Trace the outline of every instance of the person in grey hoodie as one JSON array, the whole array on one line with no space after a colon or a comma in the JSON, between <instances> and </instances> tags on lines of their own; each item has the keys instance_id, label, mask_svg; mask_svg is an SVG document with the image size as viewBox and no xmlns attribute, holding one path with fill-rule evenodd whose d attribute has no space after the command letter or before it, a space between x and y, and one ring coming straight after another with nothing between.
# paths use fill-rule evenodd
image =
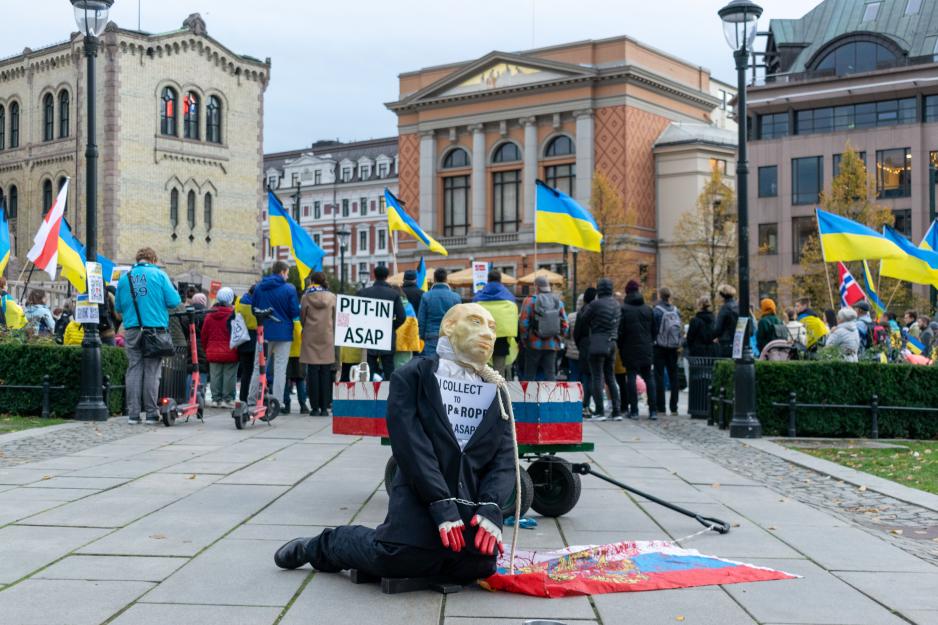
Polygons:
<instances>
[{"instance_id":1,"label":"person in grey hoodie","mask_svg":"<svg viewBox=\"0 0 938 625\"><path fill-rule=\"evenodd\" d=\"M860 348L860 338L857 329L857 314L853 308L845 307L839 310L837 314L837 324L827 338L826 347L838 347L843 360L850 362L857 362Z\"/></svg>"}]
</instances>

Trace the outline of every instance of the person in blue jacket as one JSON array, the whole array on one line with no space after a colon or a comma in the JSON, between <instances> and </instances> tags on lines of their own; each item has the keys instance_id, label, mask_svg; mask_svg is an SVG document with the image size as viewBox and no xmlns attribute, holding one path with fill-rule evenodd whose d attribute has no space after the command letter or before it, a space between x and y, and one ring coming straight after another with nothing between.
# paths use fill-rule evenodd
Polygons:
<instances>
[{"instance_id":1,"label":"person in blue jacket","mask_svg":"<svg viewBox=\"0 0 938 625\"><path fill-rule=\"evenodd\" d=\"M269 366L273 367L273 381L269 393L272 398L282 399L286 380L286 373L293 336L294 320L299 318L300 310L298 293L295 287L287 281L289 266L283 260L273 263L271 275L266 276L257 284L252 297L252 311L271 309L277 322L269 318L263 320L264 339L268 347ZM259 385L258 351L254 361L254 372L251 381L246 405L251 406L256 402Z\"/></svg>"},{"instance_id":2,"label":"person in blue jacket","mask_svg":"<svg viewBox=\"0 0 938 625\"><path fill-rule=\"evenodd\" d=\"M422 296L418 311L418 323L420 338L426 342L422 355L431 356L435 354L442 320L449 309L462 302L460 296L451 289L447 283L447 271L443 268L438 268L434 271L433 286Z\"/></svg>"},{"instance_id":3,"label":"person in blue jacket","mask_svg":"<svg viewBox=\"0 0 938 625\"><path fill-rule=\"evenodd\" d=\"M169 311L179 305L182 300L166 273L156 266L157 255L150 247L139 249L136 255L136 263L118 282L115 305L120 310L125 330L125 344L128 361L125 381L128 421L132 424L139 424L141 409L145 410L147 424L154 425L160 423L157 405L161 371L161 358L144 358L142 348L142 328L161 328L165 330L169 327Z\"/></svg>"}]
</instances>

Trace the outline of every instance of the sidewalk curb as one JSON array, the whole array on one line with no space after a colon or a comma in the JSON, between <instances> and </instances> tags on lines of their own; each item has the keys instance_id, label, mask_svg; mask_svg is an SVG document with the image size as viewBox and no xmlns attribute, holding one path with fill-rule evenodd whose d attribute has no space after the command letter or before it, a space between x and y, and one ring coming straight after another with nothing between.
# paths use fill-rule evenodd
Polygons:
<instances>
[{"instance_id":1,"label":"sidewalk curb","mask_svg":"<svg viewBox=\"0 0 938 625\"><path fill-rule=\"evenodd\" d=\"M745 440L746 444L800 466L829 476L836 479L855 485L907 503L938 512L938 496L860 471L853 469L791 449L766 439Z\"/></svg>"},{"instance_id":2,"label":"sidewalk curb","mask_svg":"<svg viewBox=\"0 0 938 625\"><path fill-rule=\"evenodd\" d=\"M10 442L42 435L50 432L54 432L64 430L72 429L82 426L81 422L67 423L44 427L38 427L0 435L0 445Z\"/></svg>"}]
</instances>

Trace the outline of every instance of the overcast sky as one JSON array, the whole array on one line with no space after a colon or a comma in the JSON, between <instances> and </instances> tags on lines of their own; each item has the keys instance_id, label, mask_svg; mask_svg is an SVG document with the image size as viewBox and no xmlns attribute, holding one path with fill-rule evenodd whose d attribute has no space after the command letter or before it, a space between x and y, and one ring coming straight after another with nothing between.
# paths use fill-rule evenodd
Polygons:
<instances>
[{"instance_id":1,"label":"overcast sky","mask_svg":"<svg viewBox=\"0 0 938 625\"><path fill-rule=\"evenodd\" d=\"M627 35L710 69L717 79L735 81L732 56L724 40L717 12L727 0L354 0L350 1L296 0L139 0L142 29L154 33L178 28L189 13L201 12L210 34L235 52L272 60L272 79L265 96L265 151L299 148L326 137L352 141L396 134L395 116L382 105L397 98L397 74L428 66L473 59L494 50L515 51L582 40ZM76 28L68 0L2 0L4 24L0 58L66 39ZM760 26L765 29L770 18L799 18L821 0L756 0L765 8ZM122 27L137 28L138 0L116 0L110 18Z\"/></svg>"}]
</instances>

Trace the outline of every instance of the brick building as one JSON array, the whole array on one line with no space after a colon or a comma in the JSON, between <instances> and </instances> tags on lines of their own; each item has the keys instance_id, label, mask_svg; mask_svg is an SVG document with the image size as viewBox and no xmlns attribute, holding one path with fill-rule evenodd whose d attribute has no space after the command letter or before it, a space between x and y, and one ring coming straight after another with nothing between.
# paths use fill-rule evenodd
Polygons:
<instances>
[{"instance_id":1,"label":"brick building","mask_svg":"<svg viewBox=\"0 0 938 625\"><path fill-rule=\"evenodd\" d=\"M400 74L399 98L386 106L398 116L400 163L400 196L413 216L449 249L449 258L427 254L428 264L462 270L471 259L489 261L512 276L534 271L534 180L541 179L589 205L593 171L603 171L621 195L626 209L637 215L637 222L607 235L607 245L630 250L635 272L655 284L657 243L655 142L673 122L708 126L727 117L718 113L728 99L717 97L708 70L626 37L579 42L517 53L490 52L482 58ZM537 266L563 270L561 245L539 245ZM408 267L424 252L412 248L400 254ZM671 210L692 209L695 196Z\"/></svg>"},{"instance_id":2,"label":"brick building","mask_svg":"<svg viewBox=\"0 0 938 625\"><path fill-rule=\"evenodd\" d=\"M120 263L132 262L135 251L144 244L154 248L171 276L181 281L208 284L208 279L239 287L252 282L260 264L259 241L262 186L263 97L270 77L270 63L234 53L208 35L205 22L195 13L177 30L159 35L119 28L111 22L103 35L97 62L97 141L100 153L98 181L99 251ZM67 176L71 178L66 216L78 238L84 241L86 74L81 36L74 32L68 41L0 60L0 192L4 197L14 236L14 252L8 275L18 275L39 223ZM53 290L64 291L66 282L59 280Z\"/></svg>"}]
</instances>

